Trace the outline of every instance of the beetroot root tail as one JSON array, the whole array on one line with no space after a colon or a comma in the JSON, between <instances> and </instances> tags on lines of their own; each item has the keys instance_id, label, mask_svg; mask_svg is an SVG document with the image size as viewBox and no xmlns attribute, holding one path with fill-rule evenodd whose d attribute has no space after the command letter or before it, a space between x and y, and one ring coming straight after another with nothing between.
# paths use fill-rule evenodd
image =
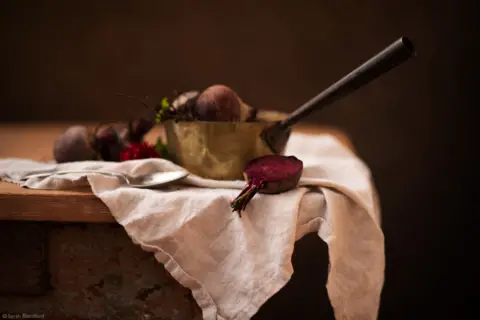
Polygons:
<instances>
[{"instance_id":1,"label":"beetroot root tail","mask_svg":"<svg viewBox=\"0 0 480 320\"><path fill-rule=\"evenodd\" d=\"M247 185L242 191L231 203L231 207L233 212L237 211L240 216L241 216L241 211L245 210L246 206L253 197L258 191L259 188L255 185Z\"/></svg>"}]
</instances>

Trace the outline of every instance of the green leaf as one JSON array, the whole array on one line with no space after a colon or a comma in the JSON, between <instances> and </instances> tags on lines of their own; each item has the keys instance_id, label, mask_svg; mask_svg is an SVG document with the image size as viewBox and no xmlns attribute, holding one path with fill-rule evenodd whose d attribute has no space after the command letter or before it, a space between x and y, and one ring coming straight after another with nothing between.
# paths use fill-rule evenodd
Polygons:
<instances>
[{"instance_id":1,"label":"green leaf","mask_svg":"<svg viewBox=\"0 0 480 320\"><path fill-rule=\"evenodd\" d=\"M161 101L161 106L163 111L164 110L170 108L170 103L168 101L168 97L164 97Z\"/></svg>"},{"instance_id":2,"label":"green leaf","mask_svg":"<svg viewBox=\"0 0 480 320\"><path fill-rule=\"evenodd\" d=\"M159 108L157 105L157 111L155 120L159 125L162 121L162 117L164 113L170 109L170 104L168 100L168 97L164 97L161 101Z\"/></svg>"},{"instance_id":3,"label":"green leaf","mask_svg":"<svg viewBox=\"0 0 480 320\"><path fill-rule=\"evenodd\" d=\"M162 158L168 159L168 152L167 147L163 142L160 136L157 140L156 146L155 147L157 151L158 152L159 152Z\"/></svg>"}]
</instances>

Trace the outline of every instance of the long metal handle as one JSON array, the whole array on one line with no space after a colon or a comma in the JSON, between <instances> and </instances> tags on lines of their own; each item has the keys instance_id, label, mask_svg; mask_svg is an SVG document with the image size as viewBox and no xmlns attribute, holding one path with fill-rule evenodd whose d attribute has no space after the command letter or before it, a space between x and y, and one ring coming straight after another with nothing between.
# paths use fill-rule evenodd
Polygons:
<instances>
[{"instance_id":1,"label":"long metal handle","mask_svg":"<svg viewBox=\"0 0 480 320\"><path fill-rule=\"evenodd\" d=\"M415 51L413 43L407 37L401 37L383 50L371 58L354 70L297 109L288 117L279 123L281 128L285 129L291 126L307 116L314 111L319 110L365 85L387 72L396 67L415 55Z\"/></svg>"}]
</instances>

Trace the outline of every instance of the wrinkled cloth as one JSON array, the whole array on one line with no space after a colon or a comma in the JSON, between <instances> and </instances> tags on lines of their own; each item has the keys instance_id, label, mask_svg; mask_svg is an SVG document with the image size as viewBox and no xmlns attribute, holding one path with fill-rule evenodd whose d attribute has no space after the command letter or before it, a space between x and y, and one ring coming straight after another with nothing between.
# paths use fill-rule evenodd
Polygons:
<instances>
[{"instance_id":1,"label":"wrinkled cloth","mask_svg":"<svg viewBox=\"0 0 480 320\"><path fill-rule=\"evenodd\" d=\"M368 167L353 153L332 136L293 134L287 146L286 155L294 155L304 162L304 171L298 188L278 195L257 194L247 206L241 217L231 209L230 203L245 185L245 181L214 181L190 175L179 183L158 190L136 189L125 186L119 178L97 174L73 174L24 179L26 175L61 170L101 169L137 176L159 171L170 171L182 169L171 162L161 159L135 160L117 163L88 161L61 164L36 162L23 159L0 159L0 178L28 188L41 189L65 189L88 184L95 195L105 203L118 223L123 226L132 241L153 254L179 283L190 289L206 320L249 320L264 303L288 282L293 272L291 261L295 241L314 231L329 245L329 274L326 286L336 319L372 320L377 318L385 268L384 238L380 223L380 210L377 196Z\"/></svg>"}]
</instances>

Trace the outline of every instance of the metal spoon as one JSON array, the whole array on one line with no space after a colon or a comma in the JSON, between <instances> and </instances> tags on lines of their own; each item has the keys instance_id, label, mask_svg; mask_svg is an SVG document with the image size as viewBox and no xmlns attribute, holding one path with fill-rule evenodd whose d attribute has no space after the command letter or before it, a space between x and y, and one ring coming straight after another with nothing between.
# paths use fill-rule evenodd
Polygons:
<instances>
[{"instance_id":1,"label":"metal spoon","mask_svg":"<svg viewBox=\"0 0 480 320\"><path fill-rule=\"evenodd\" d=\"M176 182L184 178L190 174L186 171L157 172L154 173L136 177L134 177L124 174L116 172L96 170L67 170L65 171L61 171L29 175L23 178L25 179L34 178L39 178L65 174L98 174L121 178L129 186L135 188L151 188L163 186L171 183Z\"/></svg>"}]
</instances>

